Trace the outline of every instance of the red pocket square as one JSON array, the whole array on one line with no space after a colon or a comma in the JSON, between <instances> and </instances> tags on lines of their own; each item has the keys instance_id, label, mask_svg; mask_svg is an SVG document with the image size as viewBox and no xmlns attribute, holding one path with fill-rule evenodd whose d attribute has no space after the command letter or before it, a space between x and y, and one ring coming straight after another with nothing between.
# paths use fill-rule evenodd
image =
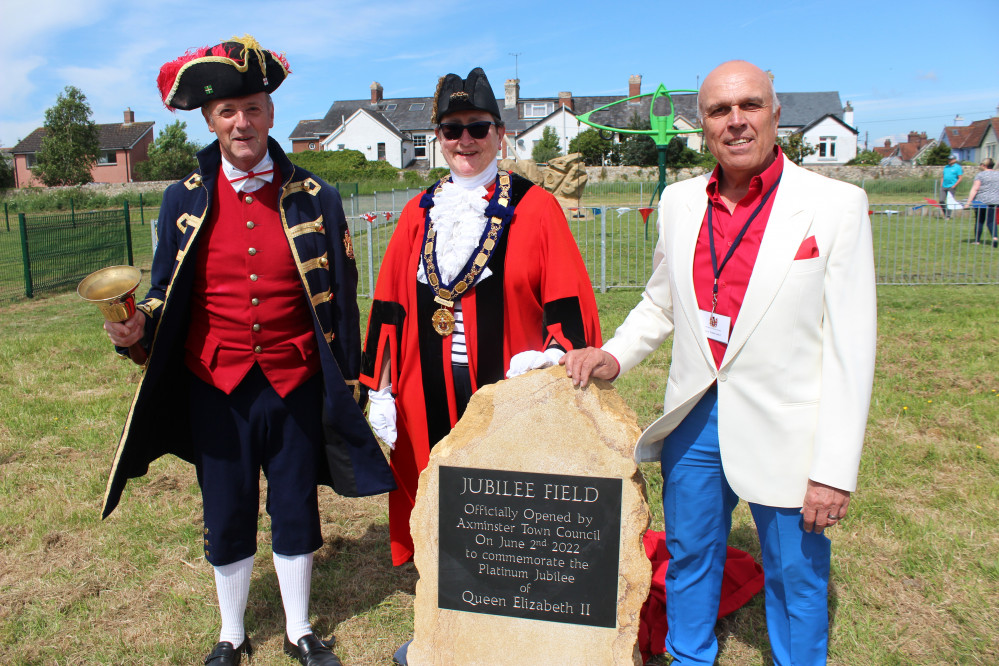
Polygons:
<instances>
[{"instance_id":1,"label":"red pocket square","mask_svg":"<svg viewBox=\"0 0 999 666\"><path fill-rule=\"evenodd\" d=\"M802 242L796 254L795 260L800 260L814 258L819 256L819 251L814 236L810 236Z\"/></svg>"}]
</instances>

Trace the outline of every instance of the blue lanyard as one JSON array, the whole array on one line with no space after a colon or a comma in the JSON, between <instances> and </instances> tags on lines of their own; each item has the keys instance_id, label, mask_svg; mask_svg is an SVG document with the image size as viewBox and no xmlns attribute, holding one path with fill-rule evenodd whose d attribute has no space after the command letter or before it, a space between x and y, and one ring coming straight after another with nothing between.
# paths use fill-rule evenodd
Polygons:
<instances>
[{"instance_id":1,"label":"blue lanyard","mask_svg":"<svg viewBox=\"0 0 999 666\"><path fill-rule=\"evenodd\" d=\"M782 173L777 180L765 194L760 203L750 216L734 240L720 265L718 263L715 247L712 219L713 205L709 200L707 219L710 249L714 279L712 297L712 308L710 312L714 313L717 305L718 285L720 274L740 243L752 223L762 210L780 182Z\"/></svg>"}]
</instances>

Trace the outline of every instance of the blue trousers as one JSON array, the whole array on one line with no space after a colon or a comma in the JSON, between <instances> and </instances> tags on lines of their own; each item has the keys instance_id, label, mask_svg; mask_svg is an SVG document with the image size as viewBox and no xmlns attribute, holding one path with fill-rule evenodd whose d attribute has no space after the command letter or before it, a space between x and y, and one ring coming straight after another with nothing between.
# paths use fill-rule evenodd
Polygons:
<instances>
[{"instance_id":1,"label":"blue trousers","mask_svg":"<svg viewBox=\"0 0 999 666\"><path fill-rule=\"evenodd\" d=\"M718 434L717 392L713 387L664 443L661 460L664 483L663 500L666 543L671 555L665 579L668 631L665 648L674 658L674 664L713 664L719 648L714 630L717 617L732 513L739 500L725 478L719 453ZM765 580L765 601L767 624L775 665L825 664L828 634L827 588L829 575L830 541L825 535L805 532L799 508L778 508L749 503L760 539Z\"/></svg>"},{"instance_id":2,"label":"blue trousers","mask_svg":"<svg viewBox=\"0 0 999 666\"><path fill-rule=\"evenodd\" d=\"M202 491L204 522L204 542L206 559L214 566L222 566L256 554L259 501L259 478L262 469L268 480L266 509L271 518L273 553L290 556L311 553L323 544L318 508L316 472L322 462L321 445L323 438L321 419L322 379L319 373L282 399L273 388L257 365L229 395L191 375L190 404L197 476Z\"/></svg>"}]
</instances>

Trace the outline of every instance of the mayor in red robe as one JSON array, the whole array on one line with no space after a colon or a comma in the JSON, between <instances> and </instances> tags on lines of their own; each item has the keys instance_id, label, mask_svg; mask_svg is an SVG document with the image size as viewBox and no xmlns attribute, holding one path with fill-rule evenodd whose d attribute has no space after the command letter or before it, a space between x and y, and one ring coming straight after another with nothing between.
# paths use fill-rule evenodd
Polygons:
<instances>
[{"instance_id":1,"label":"mayor in red robe","mask_svg":"<svg viewBox=\"0 0 999 666\"><path fill-rule=\"evenodd\" d=\"M555 364L564 352L601 341L597 309L589 277L559 203L549 192L516 175L497 170L496 158L504 130L497 101L482 70L476 67L465 79L453 74L441 78L435 97L436 134L452 173L406 204L388 247L378 276L361 365L360 382L370 389L370 420L377 434L394 448L390 460L398 488L389 495L390 529L393 564L403 564L414 556L409 521L421 471L427 466L431 448L457 424L472 393L481 387L527 370Z\"/></svg>"}]
</instances>

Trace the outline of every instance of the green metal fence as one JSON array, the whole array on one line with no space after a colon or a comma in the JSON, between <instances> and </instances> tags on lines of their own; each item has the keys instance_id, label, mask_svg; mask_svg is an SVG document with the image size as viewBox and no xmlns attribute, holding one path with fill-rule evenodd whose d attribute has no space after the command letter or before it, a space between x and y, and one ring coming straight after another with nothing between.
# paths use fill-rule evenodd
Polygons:
<instances>
[{"instance_id":1,"label":"green metal fence","mask_svg":"<svg viewBox=\"0 0 999 666\"><path fill-rule=\"evenodd\" d=\"M27 215L19 212L17 225L8 232L5 227L0 230L0 302L8 302L24 297L30 298L39 293L76 285L82 278L101 267L133 263L129 208L127 202L118 210L93 211L54 215Z\"/></svg>"}]
</instances>

